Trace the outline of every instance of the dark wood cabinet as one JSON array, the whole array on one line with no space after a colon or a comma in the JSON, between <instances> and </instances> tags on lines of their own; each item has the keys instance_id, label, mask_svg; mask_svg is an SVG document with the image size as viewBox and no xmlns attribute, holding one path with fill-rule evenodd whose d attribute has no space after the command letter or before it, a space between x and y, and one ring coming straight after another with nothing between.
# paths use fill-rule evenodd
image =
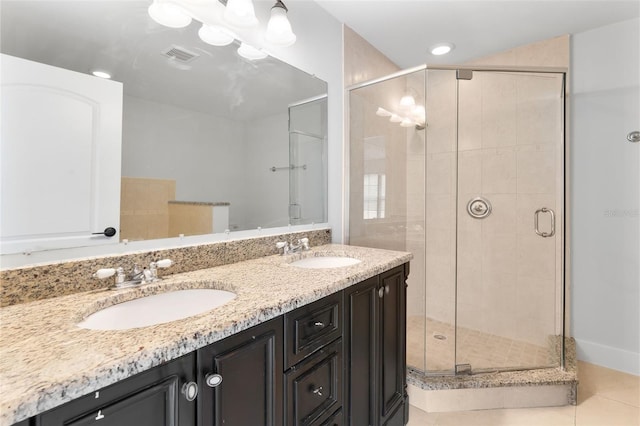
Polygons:
<instances>
[{"instance_id":1,"label":"dark wood cabinet","mask_svg":"<svg viewBox=\"0 0 640 426\"><path fill-rule=\"evenodd\" d=\"M408 272L408 264L393 269L349 288L345 290L345 349L347 378L346 387L347 424L355 426L367 425L374 426L388 426L405 423L405 406L407 399L406 384L406 279Z\"/></svg>"},{"instance_id":2,"label":"dark wood cabinet","mask_svg":"<svg viewBox=\"0 0 640 426\"><path fill-rule=\"evenodd\" d=\"M278 426L282 425L282 399L283 341L283 318L279 317L229 337L219 342L198 350L198 372L201 391L198 400L199 419L198 426L233 426L251 425ZM219 375L222 381L213 387L209 386L207 378L213 374Z\"/></svg>"},{"instance_id":3,"label":"dark wood cabinet","mask_svg":"<svg viewBox=\"0 0 640 426\"><path fill-rule=\"evenodd\" d=\"M187 355L134 376L19 423L13 426L257 426L366 426L403 426L407 421L406 366L406 279L409 268L406 264L205 347Z\"/></svg>"},{"instance_id":4,"label":"dark wood cabinet","mask_svg":"<svg viewBox=\"0 0 640 426\"><path fill-rule=\"evenodd\" d=\"M182 391L185 384L195 382L195 352L132 377L70 402L37 417L36 426L79 426L98 424L102 426L173 426L194 425L196 417L196 402L188 400Z\"/></svg>"}]
</instances>

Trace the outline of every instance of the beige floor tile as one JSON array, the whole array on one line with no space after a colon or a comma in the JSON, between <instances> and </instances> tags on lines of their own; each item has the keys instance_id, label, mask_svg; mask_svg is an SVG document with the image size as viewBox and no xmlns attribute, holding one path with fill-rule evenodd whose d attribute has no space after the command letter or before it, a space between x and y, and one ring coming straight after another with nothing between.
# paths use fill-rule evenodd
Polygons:
<instances>
[{"instance_id":1,"label":"beige floor tile","mask_svg":"<svg viewBox=\"0 0 640 426\"><path fill-rule=\"evenodd\" d=\"M578 364L578 376L580 383L578 389L578 403L582 402L595 395L601 396L605 398L615 400L629 405L640 406L640 377L631 375L603 367L579 361Z\"/></svg>"},{"instance_id":2,"label":"beige floor tile","mask_svg":"<svg viewBox=\"0 0 640 426\"><path fill-rule=\"evenodd\" d=\"M638 426L640 422L639 408L596 395L594 395L579 404L576 408L576 426Z\"/></svg>"},{"instance_id":3,"label":"beige floor tile","mask_svg":"<svg viewBox=\"0 0 640 426\"><path fill-rule=\"evenodd\" d=\"M428 413L419 409L419 408L410 405L409 416L409 422L406 426L434 426L436 425L435 421L438 415L437 413Z\"/></svg>"}]
</instances>

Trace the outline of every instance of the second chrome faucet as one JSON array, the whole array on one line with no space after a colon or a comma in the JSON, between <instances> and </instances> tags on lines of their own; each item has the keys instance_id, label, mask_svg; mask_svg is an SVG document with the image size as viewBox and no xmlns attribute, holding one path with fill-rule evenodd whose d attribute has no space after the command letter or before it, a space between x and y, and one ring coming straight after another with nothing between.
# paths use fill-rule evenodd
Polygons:
<instances>
[{"instance_id":1,"label":"second chrome faucet","mask_svg":"<svg viewBox=\"0 0 640 426\"><path fill-rule=\"evenodd\" d=\"M302 251L310 250L309 239L305 237L297 240L297 244L290 243L286 242L277 242L275 246L279 249L282 249L282 255L285 255Z\"/></svg>"}]
</instances>

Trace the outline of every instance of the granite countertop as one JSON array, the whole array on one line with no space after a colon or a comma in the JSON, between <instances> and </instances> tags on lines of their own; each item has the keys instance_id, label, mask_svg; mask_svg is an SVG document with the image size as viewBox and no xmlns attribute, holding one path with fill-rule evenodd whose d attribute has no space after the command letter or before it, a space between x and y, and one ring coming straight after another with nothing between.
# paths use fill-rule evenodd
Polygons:
<instances>
[{"instance_id":1,"label":"granite countertop","mask_svg":"<svg viewBox=\"0 0 640 426\"><path fill-rule=\"evenodd\" d=\"M132 289L120 290L98 290L0 308L0 426L7 426L173 359L318 299L409 261L413 257L410 253L332 244L313 248L307 252L284 256L270 256L202 270L173 275L159 282ZM214 288L233 291L238 295L234 300L210 312L164 324L120 331L97 331L78 328L75 324L88 315L106 306L147 295L184 288ZM338 255L360 259L361 263L347 267L328 269L302 269L287 264L300 258L321 255Z\"/></svg>"}]
</instances>

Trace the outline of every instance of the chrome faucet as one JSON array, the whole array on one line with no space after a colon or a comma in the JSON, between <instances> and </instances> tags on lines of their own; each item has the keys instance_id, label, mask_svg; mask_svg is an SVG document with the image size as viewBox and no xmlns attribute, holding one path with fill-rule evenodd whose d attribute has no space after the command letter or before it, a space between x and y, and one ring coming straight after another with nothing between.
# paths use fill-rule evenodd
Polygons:
<instances>
[{"instance_id":1,"label":"chrome faucet","mask_svg":"<svg viewBox=\"0 0 640 426\"><path fill-rule=\"evenodd\" d=\"M276 247L283 250L281 255L286 255L292 253L296 253L301 251L305 251L310 250L309 239L305 237L297 240L297 244L290 243L286 242L277 242Z\"/></svg>"},{"instance_id":2,"label":"chrome faucet","mask_svg":"<svg viewBox=\"0 0 640 426\"><path fill-rule=\"evenodd\" d=\"M115 289L127 288L149 283L160 280L158 273L158 268L167 268L171 266L173 262L169 259L164 259L149 263L149 268L141 268L136 264L134 264L133 270L128 277L123 268L124 267L100 269L92 275L94 278L103 279L115 275Z\"/></svg>"}]
</instances>

